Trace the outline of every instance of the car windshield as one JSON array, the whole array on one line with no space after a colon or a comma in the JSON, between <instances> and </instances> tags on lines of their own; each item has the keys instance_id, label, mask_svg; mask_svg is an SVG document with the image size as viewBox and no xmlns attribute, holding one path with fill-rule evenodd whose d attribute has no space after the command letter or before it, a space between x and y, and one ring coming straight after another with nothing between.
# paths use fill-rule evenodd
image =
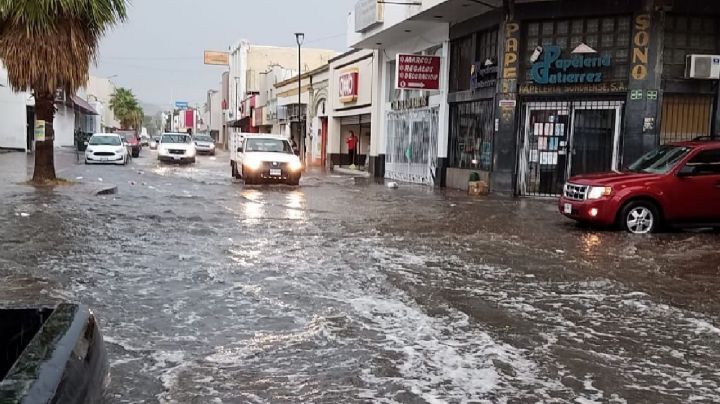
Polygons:
<instances>
[{"instance_id":1,"label":"car windshield","mask_svg":"<svg viewBox=\"0 0 720 404\"><path fill-rule=\"evenodd\" d=\"M292 154L293 152L292 148L289 143L285 140L277 139L248 139L246 145L246 152L268 152L287 153Z\"/></svg>"},{"instance_id":2,"label":"car windshield","mask_svg":"<svg viewBox=\"0 0 720 404\"><path fill-rule=\"evenodd\" d=\"M94 146L118 146L122 144L121 139L117 136L92 136L89 141L89 145Z\"/></svg>"},{"instance_id":3,"label":"car windshield","mask_svg":"<svg viewBox=\"0 0 720 404\"><path fill-rule=\"evenodd\" d=\"M634 172L660 174L664 174L668 172L684 157L689 153L690 148L680 146L664 145L646 154L634 163L629 166L629 171Z\"/></svg>"},{"instance_id":4,"label":"car windshield","mask_svg":"<svg viewBox=\"0 0 720 404\"><path fill-rule=\"evenodd\" d=\"M132 142L136 140L136 138L134 134L123 134L124 137L127 142Z\"/></svg>"},{"instance_id":5,"label":"car windshield","mask_svg":"<svg viewBox=\"0 0 720 404\"><path fill-rule=\"evenodd\" d=\"M209 136L196 136L195 140L197 141L204 142L213 142L213 139Z\"/></svg>"},{"instance_id":6,"label":"car windshield","mask_svg":"<svg viewBox=\"0 0 720 404\"><path fill-rule=\"evenodd\" d=\"M163 135L161 141L161 143L190 143L190 137L186 135L183 135L180 134L176 135Z\"/></svg>"}]
</instances>

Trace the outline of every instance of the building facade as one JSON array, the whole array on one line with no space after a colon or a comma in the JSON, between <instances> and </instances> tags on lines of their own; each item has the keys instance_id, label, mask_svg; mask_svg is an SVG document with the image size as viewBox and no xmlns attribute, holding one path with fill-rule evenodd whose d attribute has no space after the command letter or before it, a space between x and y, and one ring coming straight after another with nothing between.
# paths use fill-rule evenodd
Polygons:
<instances>
[{"instance_id":1,"label":"building facade","mask_svg":"<svg viewBox=\"0 0 720 404\"><path fill-rule=\"evenodd\" d=\"M373 73L377 78L376 109L372 132L378 136L372 153L378 156L374 169L376 176L434 186L443 184L444 164L447 156L448 110L447 98L448 90L447 78L448 74L449 24L423 13L425 5L416 4L398 5L387 5L369 0L360 0L349 20L349 40L352 47L373 50L378 68ZM420 60L428 60L425 64L415 62Z\"/></svg>"},{"instance_id":2,"label":"building facade","mask_svg":"<svg viewBox=\"0 0 720 404\"><path fill-rule=\"evenodd\" d=\"M718 78L710 75L714 65L720 73L720 56L692 56L720 54L720 4L690 0L683 3L657 0L632 1L556 1L537 3L515 2L451 26L451 92L449 98L451 113L448 172L458 171L463 178L468 171L478 171L490 180L492 191L523 196L554 196L561 193L564 182L573 175L622 169L647 152L663 143L717 135L718 109ZM690 61L700 58L708 71L690 71Z\"/></svg>"},{"instance_id":3,"label":"building facade","mask_svg":"<svg viewBox=\"0 0 720 404\"><path fill-rule=\"evenodd\" d=\"M386 154L385 177L465 189L471 174L476 173L490 184L492 192L524 196L557 196L568 177L579 174L622 169L653 148L666 142L718 136L720 119L719 95L720 63L720 3L697 0L678 1L664 0L566 0L544 1L520 0L486 0L470 3L463 0L426 0L406 5L384 5L368 0L359 0L348 22L351 47L379 50L382 61L379 132L385 136L383 149ZM397 77L393 77L395 54L440 55L445 81L437 92L398 90ZM433 157L425 173L414 170L426 154ZM414 144L416 137L405 133L419 133L422 144ZM393 165L398 162L409 169L403 173ZM436 153L427 146L437 144Z\"/></svg>"},{"instance_id":4,"label":"building facade","mask_svg":"<svg viewBox=\"0 0 720 404\"><path fill-rule=\"evenodd\" d=\"M327 164L333 166L355 166L376 173L378 167L382 168L382 164L378 165L380 147L378 143L381 139L374 124L377 120L377 90L379 63L378 53L374 50L353 50L331 60L329 66L327 95L327 136L326 158ZM353 135L358 138L357 151L353 161L348 149L348 139Z\"/></svg>"}]
</instances>

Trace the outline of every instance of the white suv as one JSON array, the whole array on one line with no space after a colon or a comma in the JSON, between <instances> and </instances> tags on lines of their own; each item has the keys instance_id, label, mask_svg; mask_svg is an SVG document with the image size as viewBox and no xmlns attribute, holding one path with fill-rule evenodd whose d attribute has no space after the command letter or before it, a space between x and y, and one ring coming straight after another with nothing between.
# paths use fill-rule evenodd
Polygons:
<instances>
[{"instance_id":1,"label":"white suv","mask_svg":"<svg viewBox=\"0 0 720 404\"><path fill-rule=\"evenodd\" d=\"M191 137L187 134L179 133L166 133L161 136L158 146L158 160L164 162L191 163L195 163L197 151Z\"/></svg>"},{"instance_id":2,"label":"white suv","mask_svg":"<svg viewBox=\"0 0 720 404\"><path fill-rule=\"evenodd\" d=\"M233 166L233 175L238 178L243 178L246 184L254 184L262 182L284 182L289 185L298 186L301 177L303 166L298 156L295 155L292 147L286 137L274 135L249 135L244 138L237 149L233 151L237 153Z\"/></svg>"}]
</instances>

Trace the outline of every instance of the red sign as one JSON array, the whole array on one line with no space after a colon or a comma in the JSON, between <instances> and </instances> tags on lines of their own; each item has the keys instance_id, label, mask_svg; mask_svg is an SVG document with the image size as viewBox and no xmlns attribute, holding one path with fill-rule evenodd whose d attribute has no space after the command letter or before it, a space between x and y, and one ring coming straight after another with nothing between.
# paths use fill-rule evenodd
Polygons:
<instances>
[{"instance_id":1,"label":"red sign","mask_svg":"<svg viewBox=\"0 0 720 404\"><path fill-rule=\"evenodd\" d=\"M358 97L359 89L359 73L357 69L354 69L343 72L339 77L339 93L340 101L344 103L348 103L356 101Z\"/></svg>"},{"instance_id":2,"label":"red sign","mask_svg":"<svg viewBox=\"0 0 720 404\"><path fill-rule=\"evenodd\" d=\"M396 89L426 90L439 90L440 84L441 56L430 56L407 54L398 54L396 66Z\"/></svg>"}]
</instances>

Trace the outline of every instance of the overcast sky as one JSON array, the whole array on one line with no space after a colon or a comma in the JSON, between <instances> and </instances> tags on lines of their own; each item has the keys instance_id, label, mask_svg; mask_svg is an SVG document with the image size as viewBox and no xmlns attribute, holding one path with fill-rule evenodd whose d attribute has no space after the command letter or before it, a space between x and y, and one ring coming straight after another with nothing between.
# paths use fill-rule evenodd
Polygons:
<instances>
[{"instance_id":1,"label":"overcast sky","mask_svg":"<svg viewBox=\"0 0 720 404\"><path fill-rule=\"evenodd\" d=\"M131 88L143 102L168 106L172 99L199 103L205 100L207 89L218 88L223 67L203 65L203 50L227 50L230 45L244 38L257 45L296 46L294 32L306 32L306 46L344 51L346 47L346 16L357 0L132 0L129 10L129 21L108 33L101 46L98 66L92 69L92 74L106 77L117 75L113 80L117 85Z\"/></svg>"}]
</instances>

